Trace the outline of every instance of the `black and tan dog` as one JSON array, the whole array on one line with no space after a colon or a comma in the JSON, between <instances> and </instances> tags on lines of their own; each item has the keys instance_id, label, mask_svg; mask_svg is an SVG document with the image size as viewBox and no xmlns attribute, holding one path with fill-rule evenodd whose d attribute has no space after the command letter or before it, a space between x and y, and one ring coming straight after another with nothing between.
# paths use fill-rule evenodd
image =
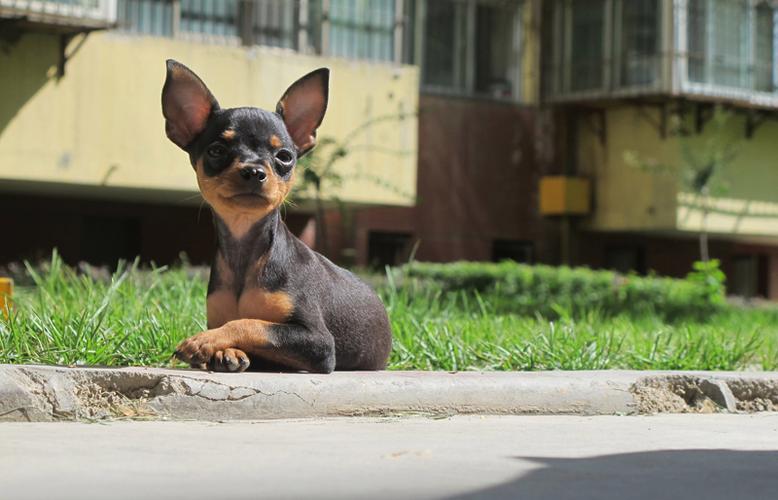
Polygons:
<instances>
[{"instance_id":1,"label":"black and tan dog","mask_svg":"<svg viewBox=\"0 0 778 500\"><path fill-rule=\"evenodd\" d=\"M250 366L254 369L329 373L334 370L375 370L384 368L391 348L391 332L385 308L373 291L359 279L312 250L289 232L278 210L290 190L295 174L296 161L315 146L316 132L327 109L329 69L314 70L291 85L272 112L250 107L222 109L201 79L183 65L169 59L162 98L167 137L189 155L202 195L213 211L218 243L208 288L207 307L208 330L187 339L178 346L174 356L194 367L223 371L242 371Z\"/></svg>"}]
</instances>

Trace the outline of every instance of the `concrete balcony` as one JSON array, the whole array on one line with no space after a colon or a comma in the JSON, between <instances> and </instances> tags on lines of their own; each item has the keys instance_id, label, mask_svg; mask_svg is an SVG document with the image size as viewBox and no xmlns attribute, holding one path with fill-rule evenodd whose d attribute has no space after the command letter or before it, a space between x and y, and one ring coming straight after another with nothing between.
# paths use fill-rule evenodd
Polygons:
<instances>
[{"instance_id":1,"label":"concrete balcony","mask_svg":"<svg viewBox=\"0 0 778 500\"><path fill-rule=\"evenodd\" d=\"M585 122L577 128L580 137L578 150L581 173L593 179L593 213L584 223L591 230L615 232L636 232L662 234L683 233L694 234L703 227L703 212L708 211L705 226L708 231L726 238L756 241L774 241L778 236L778 171L775 167L775 146L778 142L778 121L765 121L748 139L745 135L747 116L735 115L726 124L723 134L735 143L734 159L723 167L716 175L714 192L706 199L684 189L679 173L671 170L684 163L682 141L686 141L686 147L699 151L710 145L712 131L710 124L700 132L683 139L673 135L662 137L657 127L660 111L627 105L606 109L607 131L603 134L597 133ZM643 162L663 167L658 169L644 168L629 160L628 156L639 158Z\"/></svg>"}]
</instances>

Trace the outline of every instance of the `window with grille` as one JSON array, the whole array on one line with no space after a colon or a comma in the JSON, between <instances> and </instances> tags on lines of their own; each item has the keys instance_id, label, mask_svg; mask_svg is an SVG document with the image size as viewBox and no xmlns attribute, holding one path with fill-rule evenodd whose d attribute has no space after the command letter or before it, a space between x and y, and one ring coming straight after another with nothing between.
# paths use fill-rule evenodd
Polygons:
<instances>
[{"instance_id":1,"label":"window with grille","mask_svg":"<svg viewBox=\"0 0 778 500\"><path fill-rule=\"evenodd\" d=\"M426 0L421 10L423 33L421 62L423 84L426 90L517 99L519 95L521 55L520 24L520 12L521 2L502 0Z\"/></svg>"},{"instance_id":2,"label":"window with grille","mask_svg":"<svg viewBox=\"0 0 778 500\"><path fill-rule=\"evenodd\" d=\"M131 33L161 36L173 36L173 2L169 0L119 0L117 11L117 20L120 29Z\"/></svg>"},{"instance_id":3,"label":"window with grille","mask_svg":"<svg viewBox=\"0 0 778 500\"><path fill-rule=\"evenodd\" d=\"M329 14L328 53L335 56L357 59L364 59L380 61L394 61L394 54L395 0L329 0Z\"/></svg>"},{"instance_id":4,"label":"window with grille","mask_svg":"<svg viewBox=\"0 0 778 500\"><path fill-rule=\"evenodd\" d=\"M299 11L295 2L272 0L257 0L252 2L247 2L245 6L245 17L249 23L248 44L295 49L297 48L297 35L299 27Z\"/></svg>"},{"instance_id":5,"label":"window with grille","mask_svg":"<svg viewBox=\"0 0 778 500\"><path fill-rule=\"evenodd\" d=\"M605 0L579 0L572 2L569 14L571 27L568 39L570 75L570 88L575 91L597 89L603 87L604 47L603 42L605 33L604 18Z\"/></svg>"},{"instance_id":6,"label":"window with grille","mask_svg":"<svg viewBox=\"0 0 778 500\"><path fill-rule=\"evenodd\" d=\"M754 71L755 75L754 88L759 91L774 93L777 85L775 49L778 42L775 35L775 28L778 23L778 17L776 9L762 2L755 10L755 46Z\"/></svg>"},{"instance_id":7,"label":"window with grille","mask_svg":"<svg viewBox=\"0 0 778 500\"><path fill-rule=\"evenodd\" d=\"M463 4L446 0L428 0L426 7L426 21L424 41L423 72L424 83L430 86L455 89L464 86L463 57L463 38L465 13Z\"/></svg>"},{"instance_id":8,"label":"window with grille","mask_svg":"<svg viewBox=\"0 0 778 500\"><path fill-rule=\"evenodd\" d=\"M631 0L619 4L621 21L617 40L619 44L618 58L619 70L619 86L626 87L648 85L653 84L658 79L661 72L660 42L661 24L659 0Z\"/></svg>"},{"instance_id":9,"label":"window with grille","mask_svg":"<svg viewBox=\"0 0 778 500\"><path fill-rule=\"evenodd\" d=\"M403 25L402 7L406 1L388 0L119 0L119 27L126 32L158 36L200 36L204 39L291 49L306 53L315 53L340 57L388 62L399 61L402 55Z\"/></svg>"},{"instance_id":10,"label":"window with grille","mask_svg":"<svg viewBox=\"0 0 778 500\"><path fill-rule=\"evenodd\" d=\"M226 37L239 37L239 27L238 20L241 13L241 2L237 0L180 0L180 31L186 33L195 33L207 35Z\"/></svg>"},{"instance_id":11,"label":"window with grille","mask_svg":"<svg viewBox=\"0 0 778 500\"><path fill-rule=\"evenodd\" d=\"M770 0L550 0L544 11L544 29L551 32L543 39L544 90L550 98L575 99L678 92L778 107L778 73L776 69L778 2Z\"/></svg>"},{"instance_id":12,"label":"window with grille","mask_svg":"<svg viewBox=\"0 0 778 500\"><path fill-rule=\"evenodd\" d=\"M688 77L690 81L703 84L730 88L771 92L775 92L775 36L776 10L770 2L756 2L749 0L688 0L687 17Z\"/></svg>"}]
</instances>

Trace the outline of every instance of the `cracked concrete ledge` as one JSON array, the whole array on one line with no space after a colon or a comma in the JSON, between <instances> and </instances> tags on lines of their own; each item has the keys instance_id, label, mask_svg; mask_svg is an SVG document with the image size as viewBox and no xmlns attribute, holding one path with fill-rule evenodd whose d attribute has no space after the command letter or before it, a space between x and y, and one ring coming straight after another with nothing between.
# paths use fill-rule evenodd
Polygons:
<instances>
[{"instance_id":1,"label":"cracked concrete ledge","mask_svg":"<svg viewBox=\"0 0 778 500\"><path fill-rule=\"evenodd\" d=\"M539 414L573 414L584 415L728 411L733 412L778 411L778 372L648 372L644 371L514 372L339 372L329 375L260 373L234 374L151 368L76 368L29 365L0 365L0 420L19 421L86 420L120 418L231 420L369 415Z\"/></svg>"}]
</instances>

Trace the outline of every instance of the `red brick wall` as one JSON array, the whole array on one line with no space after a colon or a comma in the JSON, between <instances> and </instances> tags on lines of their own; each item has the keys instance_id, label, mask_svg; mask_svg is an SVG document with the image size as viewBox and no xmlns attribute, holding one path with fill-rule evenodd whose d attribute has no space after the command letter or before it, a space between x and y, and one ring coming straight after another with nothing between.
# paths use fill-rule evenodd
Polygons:
<instances>
[{"instance_id":1,"label":"red brick wall","mask_svg":"<svg viewBox=\"0 0 778 500\"><path fill-rule=\"evenodd\" d=\"M422 95L420 99L417 204L413 209L362 209L357 217L355 242L358 262L364 265L367 252L367 234L372 230L411 232L418 240L417 259L426 261L487 260L491 258L493 239L531 241L535 243L535 254L538 261L553 261L555 249L544 236L555 224L543 220L538 214L537 185L542 170L553 163L553 149L547 142L553 131L549 129L547 116L536 109L510 105L500 102Z\"/></svg>"}]
</instances>

